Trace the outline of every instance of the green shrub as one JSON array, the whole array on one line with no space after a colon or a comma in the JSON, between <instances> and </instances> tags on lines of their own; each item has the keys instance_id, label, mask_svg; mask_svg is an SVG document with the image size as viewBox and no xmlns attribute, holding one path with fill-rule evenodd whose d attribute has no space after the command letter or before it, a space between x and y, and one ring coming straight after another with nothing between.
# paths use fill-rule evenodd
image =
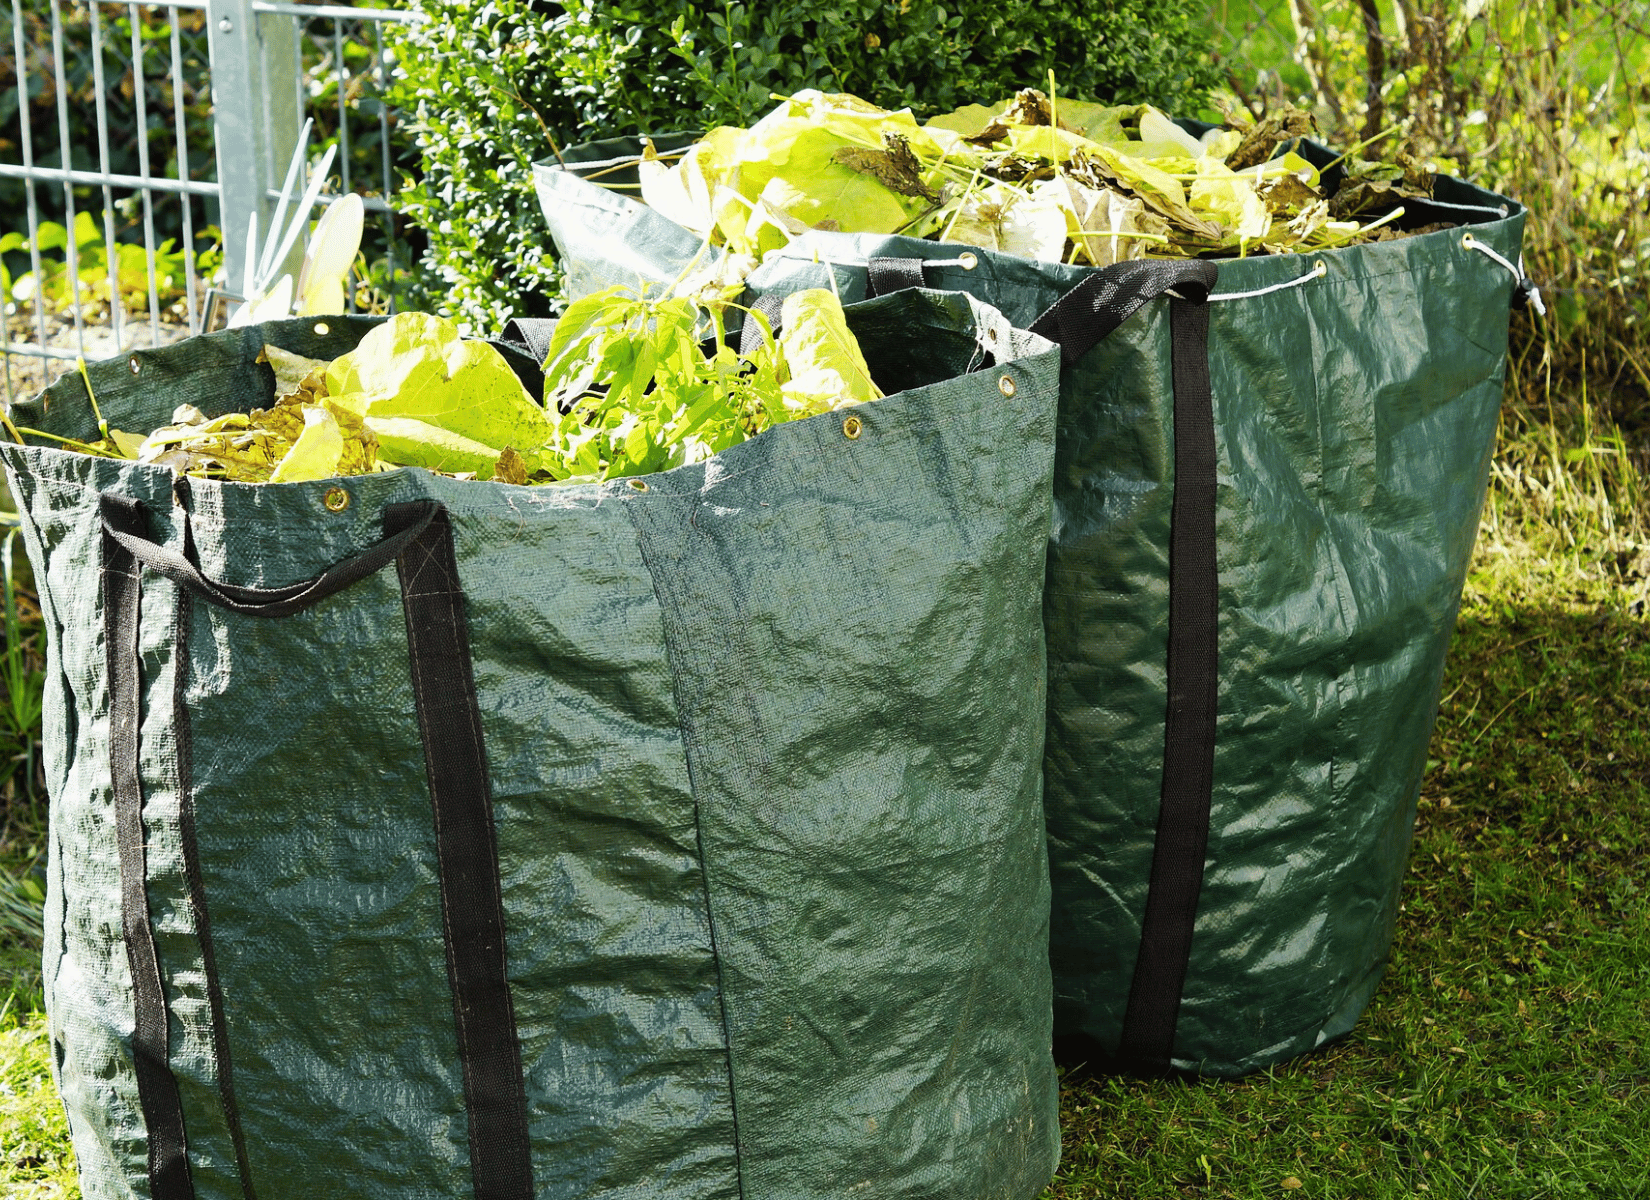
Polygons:
<instances>
[{"instance_id":1,"label":"green shrub","mask_svg":"<svg viewBox=\"0 0 1650 1200\"><path fill-rule=\"evenodd\" d=\"M1009 4L962 0L832 0L828 3L700 4L677 0L564 0L416 0L429 22L401 31L399 105L413 117L424 159L424 178L401 202L428 233L429 303L479 328L494 328L507 314L551 311L555 266L531 185L530 164L564 144L616 135L750 122L771 106L770 94L811 87L850 92L888 107L910 106L922 117L970 103L997 101L1021 86L1041 84L1052 68L1062 95L1150 102L1181 112L1197 106L1214 77L1192 0L1023 0Z\"/></svg>"}]
</instances>

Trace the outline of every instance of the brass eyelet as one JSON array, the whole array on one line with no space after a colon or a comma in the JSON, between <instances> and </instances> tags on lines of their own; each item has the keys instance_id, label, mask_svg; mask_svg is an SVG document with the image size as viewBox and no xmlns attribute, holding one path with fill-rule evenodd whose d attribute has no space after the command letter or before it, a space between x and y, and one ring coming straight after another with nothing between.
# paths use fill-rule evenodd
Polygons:
<instances>
[{"instance_id":1,"label":"brass eyelet","mask_svg":"<svg viewBox=\"0 0 1650 1200\"><path fill-rule=\"evenodd\" d=\"M863 432L863 422L856 416L848 416L843 423L843 433L849 440L857 440Z\"/></svg>"},{"instance_id":2,"label":"brass eyelet","mask_svg":"<svg viewBox=\"0 0 1650 1200\"><path fill-rule=\"evenodd\" d=\"M958 257L959 264L966 270L973 270L978 266L978 256L971 252L963 252Z\"/></svg>"},{"instance_id":3,"label":"brass eyelet","mask_svg":"<svg viewBox=\"0 0 1650 1200\"><path fill-rule=\"evenodd\" d=\"M313 328L313 332L318 336L326 336L330 331L330 326L324 322L319 322Z\"/></svg>"},{"instance_id":4,"label":"brass eyelet","mask_svg":"<svg viewBox=\"0 0 1650 1200\"><path fill-rule=\"evenodd\" d=\"M633 478L627 480L627 484L635 491L644 493L649 491L649 485L642 479Z\"/></svg>"},{"instance_id":5,"label":"brass eyelet","mask_svg":"<svg viewBox=\"0 0 1650 1200\"><path fill-rule=\"evenodd\" d=\"M998 382L998 389L1005 398L1013 398L1016 394L1017 390L1017 386L1013 378L1008 375L1002 375Z\"/></svg>"},{"instance_id":6,"label":"brass eyelet","mask_svg":"<svg viewBox=\"0 0 1650 1200\"><path fill-rule=\"evenodd\" d=\"M346 488L335 486L326 491L323 497L323 505L329 512L340 513L346 510L351 504L351 497Z\"/></svg>"},{"instance_id":7,"label":"brass eyelet","mask_svg":"<svg viewBox=\"0 0 1650 1200\"><path fill-rule=\"evenodd\" d=\"M137 355L131 355L128 360L128 366L130 373L137 376L141 370L141 361Z\"/></svg>"}]
</instances>

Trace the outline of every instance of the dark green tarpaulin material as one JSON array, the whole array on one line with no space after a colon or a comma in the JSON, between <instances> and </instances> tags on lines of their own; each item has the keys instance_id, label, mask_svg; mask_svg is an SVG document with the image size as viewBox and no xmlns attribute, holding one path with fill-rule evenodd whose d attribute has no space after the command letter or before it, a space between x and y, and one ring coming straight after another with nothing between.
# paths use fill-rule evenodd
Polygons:
<instances>
[{"instance_id":1,"label":"dark green tarpaulin material","mask_svg":"<svg viewBox=\"0 0 1650 1200\"><path fill-rule=\"evenodd\" d=\"M967 297L913 291L848 309L887 400L778 427L705 463L613 485L520 488L404 470L331 482L254 486L192 480L177 490L168 470L37 447L1 450L20 505L48 631L46 769L53 801L45 979L56 1065L87 1197L226 1198L816 1200L823 1196L1030 1200L1049 1180L1059 1155L1046 944L1048 892L1040 792L1045 677L1041 614L1058 352ZM116 429L149 430L188 402L212 415L269 403L263 340L323 359L352 348L370 322L331 317L224 332L89 369L103 414ZM65 437L97 436L84 387L68 375L13 419Z\"/></svg>"},{"instance_id":2,"label":"dark green tarpaulin material","mask_svg":"<svg viewBox=\"0 0 1650 1200\"><path fill-rule=\"evenodd\" d=\"M1476 530L1498 418L1513 275L1471 241L1517 263L1524 211L1506 199L1442 177L1432 205L1409 204L1405 227L1447 221L1471 225L1321 254L1220 260L1205 345L1214 447L1212 610L1215 614L1212 784L1204 784L1207 847L1162 841L1176 437L1170 297L1149 303L1063 372L1045 614L1050 666L1046 801L1054 897L1051 950L1061 1050L1092 1063L1234 1076L1294 1056L1349 1031L1375 991L1389 945L1443 663ZM978 295L1026 328L1094 271L906 238L810 231L749 276L753 296L820 285L833 276L844 297L865 296L869 263L921 259L926 285ZM535 180L572 289L673 281L701 249L700 239L634 200L543 162ZM1142 936L1157 852L1179 855L1190 949ZM1185 982L1130 1000L1140 963L1178 953ZM563 151L567 164L624 159L639 143L619 139ZM1173 1046L1143 1034L1143 1021L1166 1029ZM1331 154L1308 144L1301 152L1327 166ZM657 138L660 151L690 139Z\"/></svg>"}]
</instances>

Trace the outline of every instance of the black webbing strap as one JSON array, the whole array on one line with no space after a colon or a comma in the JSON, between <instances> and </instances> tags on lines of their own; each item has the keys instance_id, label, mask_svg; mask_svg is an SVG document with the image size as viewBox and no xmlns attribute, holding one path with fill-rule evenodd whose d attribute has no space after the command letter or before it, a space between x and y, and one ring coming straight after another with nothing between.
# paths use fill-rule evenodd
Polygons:
<instances>
[{"instance_id":1,"label":"black webbing strap","mask_svg":"<svg viewBox=\"0 0 1650 1200\"><path fill-rule=\"evenodd\" d=\"M1162 1071L1169 1067L1199 901L1209 829L1218 692L1218 573L1216 557L1216 445L1207 354L1208 304L1176 300L1171 306L1175 481L1171 518L1167 698L1161 803L1139 950L1119 1046L1119 1059L1138 1070Z\"/></svg>"},{"instance_id":2,"label":"black webbing strap","mask_svg":"<svg viewBox=\"0 0 1650 1200\"><path fill-rule=\"evenodd\" d=\"M550 343L557 323L554 318L533 318L517 317L508 321L500 334L500 339L521 347L538 363L542 365L548 354Z\"/></svg>"},{"instance_id":3,"label":"black webbing strap","mask_svg":"<svg viewBox=\"0 0 1650 1200\"><path fill-rule=\"evenodd\" d=\"M533 1200L524 1080L507 973L503 912L487 765L451 524L443 507L429 500L393 505L384 510L385 539L308 581L273 589L238 587L206 578L189 557L151 541L141 502L105 494L101 502L111 698L111 756L121 862L124 924L137 1013L134 1047L141 1105L149 1132L152 1200L189 1200L192 1196L177 1087L168 1065L167 1014L146 899L137 722L141 703L137 641L140 568L146 565L184 588L181 606L193 595L245 616L278 617L301 611L396 560L401 584L416 708L432 802L444 935L467 1111L474 1200ZM198 918L206 911L191 806L184 824L186 867ZM220 997L212 1011L227 1112L233 1111ZM235 1143L244 1185L248 1176L239 1138ZM182 709L180 682L173 703ZM203 947L210 940L202 919Z\"/></svg>"},{"instance_id":4,"label":"black webbing strap","mask_svg":"<svg viewBox=\"0 0 1650 1200\"><path fill-rule=\"evenodd\" d=\"M169 1015L150 918L142 790L139 769L139 725L142 707L139 648L140 570L132 554L110 535L110 526L132 521L135 510L104 498L102 509L105 532L101 546L109 700L109 752L121 888L122 931L132 984L134 1011L132 1054L139 1101L147 1134L149 1188L153 1200L189 1200L194 1196L180 1096L169 1062ZM141 510L134 516L141 525Z\"/></svg>"},{"instance_id":5,"label":"black webbing strap","mask_svg":"<svg viewBox=\"0 0 1650 1200\"><path fill-rule=\"evenodd\" d=\"M1123 263L1090 276L1043 314L1031 329L1061 343L1064 361L1073 363L1153 297L1169 293L1173 398L1174 486L1171 516L1167 691L1161 796L1151 872L1136 965L1117 1052L1120 1065L1148 1073L1169 1069L1202 882L1210 816L1218 686L1218 577L1215 535L1217 453L1208 362L1209 296L1218 276L1211 262L1144 261Z\"/></svg>"},{"instance_id":6,"label":"black webbing strap","mask_svg":"<svg viewBox=\"0 0 1650 1200\"><path fill-rule=\"evenodd\" d=\"M409 522L360 554L340 562L312 579L276 588L255 588L227 584L209 579L185 555L150 540L139 501L104 494L101 498L104 535L141 564L211 603L242 615L271 618L288 616L346 588L383 568L401 554L428 526L440 508L430 501L392 507L416 510Z\"/></svg>"},{"instance_id":7,"label":"black webbing strap","mask_svg":"<svg viewBox=\"0 0 1650 1200\"><path fill-rule=\"evenodd\" d=\"M918 258L892 257L873 257L868 261L867 294L873 298L909 288L921 288L926 286L923 260Z\"/></svg>"},{"instance_id":8,"label":"black webbing strap","mask_svg":"<svg viewBox=\"0 0 1650 1200\"><path fill-rule=\"evenodd\" d=\"M1147 302L1172 291L1193 302L1205 300L1217 281L1218 269L1214 262L1198 260L1142 260L1119 263L1089 275L1040 315L1030 330L1061 345L1063 363L1074 364Z\"/></svg>"},{"instance_id":9,"label":"black webbing strap","mask_svg":"<svg viewBox=\"0 0 1650 1200\"><path fill-rule=\"evenodd\" d=\"M533 1200L533 1186L523 1071L507 974L504 918L488 772L451 526L444 511L423 520L413 506L395 506L386 511L386 530L418 529L417 538L398 559L417 715L422 735L434 819L445 943L468 1117L473 1187L476 1200Z\"/></svg>"},{"instance_id":10,"label":"black webbing strap","mask_svg":"<svg viewBox=\"0 0 1650 1200\"><path fill-rule=\"evenodd\" d=\"M767 335L777 335L780 328L783 303L782 297L774 293L766 293L751 300L747 307L740 333L738 348L741 353L747 356L765 342ZM761 321L766 320L766 332ZM762 319L757 318L759 312Z\"/></svg>"}]
</instances>

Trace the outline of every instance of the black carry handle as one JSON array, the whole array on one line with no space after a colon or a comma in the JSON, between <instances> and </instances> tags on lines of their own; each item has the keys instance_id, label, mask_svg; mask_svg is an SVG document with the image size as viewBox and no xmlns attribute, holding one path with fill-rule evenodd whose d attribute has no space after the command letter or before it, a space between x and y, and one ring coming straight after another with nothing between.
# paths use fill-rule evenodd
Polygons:
<instances>
[{"instance_id":1,"label":"black carry handle","mask_svg":"<svg viewBox=\"0 0 1650 1200\"><path fill-rule=\"evenodd\" d=\"M1030 330L1061 345L1063 362L1072 365L1150 300L1167 293L1187 302L1206 301L1217 281L1218 267L1214 262L1199 260L1141 260L1118 263L1089 275L1041 314Z\"/></svg>"},{"instance_id":2,"label":"black carry handle","mask_svg":"<svg viewBox=\"0 0 1650 1200\"><path fill-rule=\"evenodd\" d=\"M871 257L867 264L867 292L869 297L873 298L909 288L922 288L927 286L924 270L924 260L919 258L889 257Z\"/></svg>"},{"instance_id":3,"label":"black carry handle","mask_svg":"<svg viewBox=\"0 0 1650 1200\"><path fill-rule=\"evenodd\" d=\"M1122 1066L1148 1074L1169 1070L1203 880L1210 816L1219 688L1217 511L1218 455L1208 357L1209 297L1219 275L1215 262L1146 260L1119 263L1088 276L1040 316L1031 330L1060 344L1064 363L1073 365L1154 297L1170 295L1174 454L1169 559L1169 594L1163 768L1153 859L1133 977L1116 1055Z\"/></svg>"},{"instance_id":4,"label":"black carry handle","mask_svg":"<svg viewBox=\"0 0 1650 1200\"><path fill-rule=\"evenodd\" d=\"M104 493L101 499L104 597L110 685L110 756L120 855L123 930L133 982L135 1025L132 1053L149 1144L149 1180L154 1200L194 1200L184 1119L175 1077L170 1070L169 1017L147 895L139 732L143 685L138 643L142 567L148 567L193 595L241 615L276 618L296 613L395 562L399 571L413 688L433 815L443 927L467 1116L474 1200L533 1200L532 1165L520 1045L509 987L506 934L488 768L452 527L444 506L428 499L385 507L385 538L309 580L278 588L239 587L209 580L187 556L152 541L141 501ZM178 639L186 661L187 625Z\"/></svg>"},{"instance_id":5,"label":"black carry handle","mask_svg":"<svg viewBox=\"0 0 1650 1200\"><path fill-rule=\"evenodd\" d=\"M141 501L105 494L101 499L102 526L105 534L141 564L211 603L242 615L275 618L294 614L358 582L391 563L427 529L442 507L433 501L418 501L389 506L385 511L385 526L394 532L352 558L341 561L314 578L278 588L258 588L233 585L208 579L185 555L154 542L148 534Z\"/></svg>"}]
</instances>

